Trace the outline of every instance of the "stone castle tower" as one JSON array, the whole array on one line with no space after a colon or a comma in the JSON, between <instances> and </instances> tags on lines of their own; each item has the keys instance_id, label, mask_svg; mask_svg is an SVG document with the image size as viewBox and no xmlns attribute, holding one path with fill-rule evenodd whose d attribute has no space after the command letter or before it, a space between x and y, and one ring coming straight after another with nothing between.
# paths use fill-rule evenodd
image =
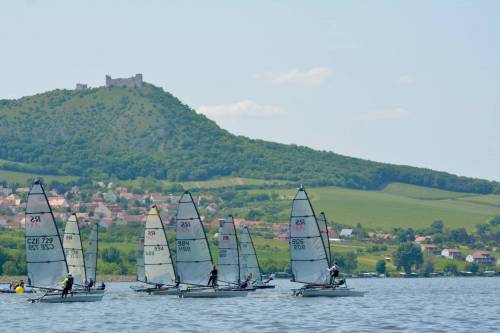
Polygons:
<instances>
[{"instance_id":1,"label":"stone castle tower","mask_svg":"<svg viewBox=\"0 0 500 333\"><path fill-rule=\"evenodd\" d=\"M120 78L112 79L110 75L106 75L106 87L124 87L135 88L139 88L143 86L143 78L142 74L136 74L135 76L128 78Z\"/></svg>"}]
</instances>

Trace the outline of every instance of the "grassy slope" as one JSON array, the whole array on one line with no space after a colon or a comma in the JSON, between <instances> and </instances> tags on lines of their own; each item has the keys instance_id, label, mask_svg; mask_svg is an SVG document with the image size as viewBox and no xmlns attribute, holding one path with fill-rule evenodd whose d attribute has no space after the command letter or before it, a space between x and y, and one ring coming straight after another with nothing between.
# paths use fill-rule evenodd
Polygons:
<instances>
[{"instance_id":1,"label":"grassy slope","mask_svg":"<svg viewBox=\"0 0 500 333\"><path fill-rule=\"evenodd\" d=\"M63 176L35 174L31 173L21 172L14 171L0 170L0 180L6 180L13 183L26 184L28 181L38 177L42 177L46 182L50 182L56 180L63 183L78 179L74 176Z\"/></svg>"}]
</instances>

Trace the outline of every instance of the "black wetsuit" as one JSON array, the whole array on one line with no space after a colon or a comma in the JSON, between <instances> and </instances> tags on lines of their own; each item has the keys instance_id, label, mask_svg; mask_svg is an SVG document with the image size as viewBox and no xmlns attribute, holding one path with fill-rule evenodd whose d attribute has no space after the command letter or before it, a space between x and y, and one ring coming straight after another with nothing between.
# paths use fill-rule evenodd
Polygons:
<instances>
[{"instance_id":1,"label":"black wetsuit","mask_svg":"<svg viewBox=\"0 0 500 333\"><path fill-rule=\"evenodd\" d=\"M72 288L74 281L73 277L67 277L67 280L66 278L64 288L62 292L62 297L63 297L67 296L69 292Z\"/></svg>"},{"instance_id":2,"label":"black wetsuit","mask_svg":"<svg viewBox=\"0 0 500 333\"><path fill-rule=\"evenodd\" d=\"M218 272L216 268L214 268L210 273L210 277L208 283L209 286L215 287L217 283L217 278Z\"/></svg>"}]
</instances>

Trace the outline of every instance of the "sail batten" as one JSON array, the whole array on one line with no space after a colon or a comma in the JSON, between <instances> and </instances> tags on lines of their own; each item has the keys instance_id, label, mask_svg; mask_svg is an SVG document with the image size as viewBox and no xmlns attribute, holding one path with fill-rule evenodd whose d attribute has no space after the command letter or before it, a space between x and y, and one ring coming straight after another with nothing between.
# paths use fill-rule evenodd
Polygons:
<instances>
[{"instance_id":1,"label":"sail batten","mask_svg":"<svg viewBox=\"0 0 500 333\"><path fill-rule=\"evenodd\" d=\"M68 273L68 268L60 235L56 225L54 217L44 190L41 184L37 181L33 185L28 195L25 216L25 229L26 257L28 276L28 284L32 286L51 288L57 287L57 283Z\"/></svg>"},{"instance_id":2,"label":"sail batten","mask_svg":"<svg viewBox=\"0 0 500 333\"><path fill-rule=\"evenodd\" d=\"M208 280L208 276L211 270L213 261L205 231L195 204L190 193L186 191L179 201L176 219L176 254L177 272L180 283L196 285L206 285Z\"/></svg>"},{"instance_id":3,"label":"sail batten","mask_svg":"<svg viewBox=\"0 0 500 333\"><path fill-rule=\"evenodd\" d=\"M146 223L144 230L144 258L145 282L163 285L175 285L176 281L176 275L168 242L165 233L164 224L155 205L153 206L148 213Z\"/></svg>"},{"instance_id":4,"label":"sail batten","mask_svg":"<svg viewBox=\"0 0 500 333\"><path fill-rule=\"evenodd\" d=\"M293 201L291 215L289 225L289 239L290 257L293 277L294 281L310 284L327 284L329 280L328 266L329 262L328 256L318 223L312 206L305 190L301 187L298 191Z\"/></svg>"}]
</instances>

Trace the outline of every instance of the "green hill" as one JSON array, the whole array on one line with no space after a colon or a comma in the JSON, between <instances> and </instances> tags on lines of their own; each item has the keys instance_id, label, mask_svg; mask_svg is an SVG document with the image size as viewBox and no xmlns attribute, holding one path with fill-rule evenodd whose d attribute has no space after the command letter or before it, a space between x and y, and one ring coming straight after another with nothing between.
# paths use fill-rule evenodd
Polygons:
<instances>
[{"instance_id":1,"label":"green hill","mask_svg":"<svg viewBox=\"0 0 500 333\"><path fill-rule=\"evenodd\" d=\"M399 182L454 191L487 194L500 192L500 183L455 176L447 173L412 167L391 165L338 155L332 152L318 151L305 147L267 142L234 135L218 127L216 123L197 113L169 93L147 83L141 88L98 88L80 91L56 90L16 100L0 100L0 157L2 161L0 169L30 173L100 178L134 179L138 177L149 177L177 182L206 180L218 177L233 177L282 180L318 186L335 186L358 189L379 189L388 183Z\"/></svg>"}]
</instances>

